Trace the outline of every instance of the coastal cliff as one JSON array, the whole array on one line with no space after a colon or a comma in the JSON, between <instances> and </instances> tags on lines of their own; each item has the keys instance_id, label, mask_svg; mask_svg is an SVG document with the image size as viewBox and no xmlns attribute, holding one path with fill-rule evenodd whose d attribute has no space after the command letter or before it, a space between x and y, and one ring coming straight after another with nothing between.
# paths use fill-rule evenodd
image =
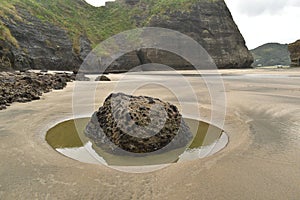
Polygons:
<instances>
[{"instance_id":1,"label":"coastal cliff","mask_svg":"<svg viewBox=\"0 0 300 200\"><path fill-rule=\"evenodd\" d=\"M291 67L300 67L300 40L297 40L296 42L289 44L288 49L289 50L292 63L291 62Z\"/></svg>"},{"instance_id":2,"label":"coastal cliff","mask_svg":"<svg viewBox=\"0 0 300 200\"><path fill-rule=\"evenodd\" d=\"M92 7L82 0L62 0L44 1L14 0L10 1L5 0L0 3L0 69L4 70L21 69L37 69L70 70L78 69L86 56L98 43L117 33L139 27L163 27L181 32L191 37L202 45L208 52L219 68L249 68L253 59L245 44L244 40L232 18L231 14L223 0L157 0L118 0L114 2L108 2L105 7ZM137 65L158 61L163 62L160 53L154 55L151 50L144 49L120 58L114 63L115 69L111 66L112 71L125 71ZM187 69L192 68L182 59L173 59L175 55L164 54L166 60L175 60L168 64L179 69Z\"/></svg>"}]
</instances>

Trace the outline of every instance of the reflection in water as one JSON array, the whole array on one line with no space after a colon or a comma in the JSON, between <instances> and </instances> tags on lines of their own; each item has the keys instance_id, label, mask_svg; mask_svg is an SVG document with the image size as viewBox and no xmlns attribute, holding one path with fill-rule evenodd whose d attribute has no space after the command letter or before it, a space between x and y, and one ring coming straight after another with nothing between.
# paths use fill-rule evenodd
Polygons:
<instances>
[{"instance_id":1,"label":"reflection in water","mask_svg":"<svg viewBox=\"0 0 300 200\"><path fill-rule=\"evenodd\" d=\"M84 134L84 129L91 118L81 118L73 120L69 120L58 124L49 130L46 136L46 140L55 150L68 157L86 163L98 164L99 163L106 165L117 166L135 166L158 165L197 159L209 156L219 151L225 147L228 142L228 137L222 130L212 125L200 121L184 118L185 122L189 125L190 129L194 136L194 138L187 147L173 150L162 154L134 157L113 155L104 151L95 145Z\"/></svg>"}]
</instances>

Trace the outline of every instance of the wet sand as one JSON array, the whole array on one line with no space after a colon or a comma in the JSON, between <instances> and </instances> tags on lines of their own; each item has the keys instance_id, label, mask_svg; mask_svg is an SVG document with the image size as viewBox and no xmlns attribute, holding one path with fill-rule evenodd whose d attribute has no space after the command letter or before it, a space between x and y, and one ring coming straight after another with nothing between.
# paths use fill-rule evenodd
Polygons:
<instances>
[{"instance_id":1,"label":"wet sand","mask_svg":"<svg viewBox=\"0 0 300 200\"><path fill-rule=\"evenodd\" d=\"M45 135L47 130L59 122L73 118L72 101L73 88L76 83L70 83L63 91L56 91L43 95L42 100L23 104L15 103L6 110L0 111L0 199L147 199L300 199L300 193L299 185L300 179L300 69L260 69L256 70L221 70L225 86L227 102L227 111L224 129L230 138L230 142L227 147L215 155L199 160L173 164L166 168L151 173L141 174L132 174L117 171L104 166L82 163L60 155L45 142ZM98 89L97 104L100 105L113 88L116 82L99 84ZM210 117L209 99L203 96L200 107L202 118L209 121ZM168 93L149 87L142 91L152 96L159 94L165 99L172 102L173 97ZM205 87L198 86L197 95L201 96L205 91ZM112 79L118 79L120 75L112 75ZM91 83L84 83L87 89ZM192 81L195 77L186 77ZM204 72L213 74L217 72Z\"/></svg>"}]
</instances>

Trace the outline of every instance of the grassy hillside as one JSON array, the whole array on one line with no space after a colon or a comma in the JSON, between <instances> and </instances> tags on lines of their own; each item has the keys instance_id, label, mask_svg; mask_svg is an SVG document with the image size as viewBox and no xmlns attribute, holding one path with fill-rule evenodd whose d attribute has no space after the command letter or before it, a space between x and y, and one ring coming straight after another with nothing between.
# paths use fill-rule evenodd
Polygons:
<instances>
[{"instance_id":1,"label":"grassy hillside","mask_svg":"<svg viewBox=\"0 0 300 200\"><path fill-rule=\"evenodd\" d=\"M110 36L121 31L135 27L133 22L127 12L128 8L119 6L121 4L113 4L110 9L105 9L104 7L96 8L89 5L82 0L40 0L41 1L33 0L5 0L1 2L0 11L1 17L9 17L14 16L13 20L22 20L22 18L17 11L16 7L24 8L30 12L30 13L43 21L52 23L59 26L68 31L68 33L75 43L78 37L83 34L87 35L90 40L95 44L100 41L101 41ZM4 39L14 40L7 29L3 24L0 24L1 28L1 33L0 37Z\"/></svg>"},{"instance_id":2,"label":"grassy hillside","mask_svg":"<svg viewBox=\"0 0 300 200\"><path fill-rule=\"evenodd\" d=\"M290 55L288 51L288 45L286 44L272 43L268 43L251 50L252 53L254 58L254 63L252 64L254 67L265 66L271 66L280 65L289 66L291 62L290 59Z\"/></svg>"},{"instance_id":3,"label":"grassy hillside","mask_svg":"<svg viewBox=\"0 0 300 200\"><path fill-rule=\"evenodd\" d=\"M95 45L107 38L122 31L137 27L137 23L134 19L134 16L139 16L142 20L138 26L144 26L154 15L164 15L165 12L174 12L178 10L188 10L194 1L219 1L217 0L145 0L141 0L135 8L126 5L120 0L114 3L110 3L105 7L94 7L88 4L83 0L5 0L1 0L0 5L0 16L4 18L11 18L14 20L22 20L22 16L18 12L17 8L24 8L43 21L52 23L68 31L68 33L74 42L74 47L78 46L78 37L83 34L87 35L93 45ZM17 42L0 20L0 39L8 40L16 46Z\"/></svg>"}]
</instances>

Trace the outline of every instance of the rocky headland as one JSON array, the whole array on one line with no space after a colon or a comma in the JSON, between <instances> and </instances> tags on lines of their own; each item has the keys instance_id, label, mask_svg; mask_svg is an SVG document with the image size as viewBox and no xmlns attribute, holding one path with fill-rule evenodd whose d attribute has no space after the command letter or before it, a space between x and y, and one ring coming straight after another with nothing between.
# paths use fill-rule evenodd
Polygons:
<instances>
[{"instance_id":1,"label":"rocky headland","mask_svg":"<svg viewBox=\"0 0 300 200\"><path fill-rule=\"evenodd\" d=\"M3 0L0 7L0 70L35 69L69 70L78 69L88 53L100 42L116 34L126 30L142 27L159 27L171 29L188 35L204 47L211 56L219 68L249 68L253 59L238 28L234 22L230 12L223 0L201 0L197 1L193 0L170 1L156 0L119 0L107 3L105 7L96 8L89 5L83 0L73 0L71 4L68 0L37 1ZM193 67L183 59L170 53L149 49L139 49L120 58L113 63L108 70L114 72L126 71L138 65L154 62L166 64L177 69L189 69Z\"/></svg>"},{"instance_id":2,"label":"rocky headland","mask_svg":"<svg viewBox=\"0 0 300 200\"><path fill-rule=\"evenodd\" d=\"M183 119L176 106L166 102L161 101L160 99L144 96L133 96L120 93L112 94L107 97L102 107L96 112L93 115L85 130L85 135L89 138L99 147L110 153L123 155L129 153L149 153L161 150L165 152L174 149L184 147L192 140L193 136L189 128Z\"/></svg>"},{"instance_id":3,"label":"rocky headland","mask_svg":"<svg viewBox=\"0 0 300 200\"><path fill-rule=\"evenodd\" d=\"M296 42L289 44L288 49L290 53L290 57L292 62L291 65L293 67L300 67L300 40L297 40Z\"/></svg>"}]
</instances>

